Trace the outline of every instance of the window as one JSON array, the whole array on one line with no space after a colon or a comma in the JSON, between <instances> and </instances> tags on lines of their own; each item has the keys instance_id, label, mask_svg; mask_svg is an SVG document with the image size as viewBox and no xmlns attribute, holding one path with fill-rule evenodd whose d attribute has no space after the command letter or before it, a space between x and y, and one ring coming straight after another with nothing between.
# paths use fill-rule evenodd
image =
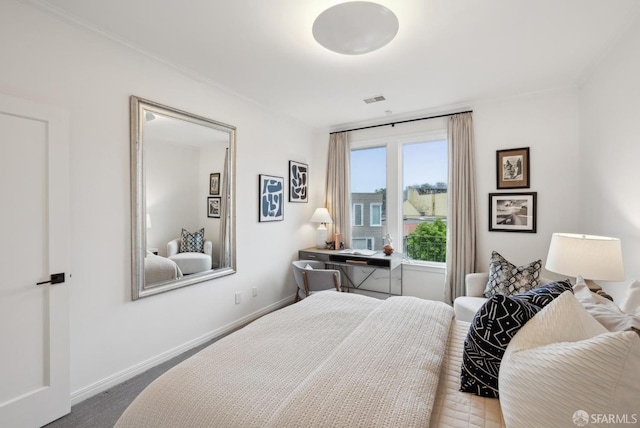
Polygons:
<instances>
[{"instance_id":1,"label":"window","mask_svg":"<svg viewBox=\"0 0 640 428\"><path fill-rule=\"evenodd\" d=\"M406 144L402 146L403 196L402 203L404 253L409 259L439 262L446 262L446 233L448 164L447 159L447 141L443 140Z\"/></svg>"},{"instance_id":2,"label":"window","mask_svg":"<svg viewBox=\"0 0 640 428\"><path fill-rule=\"evenodd\" d=\"M363 226L352 229L351 246L358 249L382 250L384 240L383 235L385 221L386 175L387 149L383 147L372 147L359 150L351 150L351 186L352 190L351 197L353 210L352 214L354 219L353 226Z\"/></svg>"},{"instance_id":3,"label":"window","mask_svg":"<svg viewBox=\"0 0 640 428\"><path fill-rule=\"evenodd\" d=\"M364 237L366 238L353 238L352 243L352 248L355 249L365 249L372 250L374 246L374 238L368 237Z\"/></svg>"},{"instance_id":4,"label":"window","mask_svg":"<svg viewBox=\"0 0 640 428\"><path fill-rule=\"evenodd\" d=\"M397 251L401 251L406 258L423 261L444 263L446 259L448 148L445 129L408 137L398 136L386 140L382 146L379 141L352 142L351 163L351 181L354 224L362 227L352 229L352 248L380 250L385 244L385 236L393 238L393 244ZM361 223L356 224L356 219L360 219Z\"/></svg>"},{"instance_id":5,"label":"window","mask_svg":"<svg viewBox=\"0 0 640 428\"><path fill-rule=\"evenodd\" d=\"M380 203L371 203L370 206L370 226L382 226L382 204Z\"/></svg>"},{"instance_id":6,"label":"window","mask_svg":"<svg viewBox=\"0 0 640 428\"><path fill-rule=\"evenodd\" d=\"M353 211L352 209L353 220L352 225L355 226L363 226L363 204L359 203L355 203L354 205L353 203Z\"/></svg>"}]
</instances>

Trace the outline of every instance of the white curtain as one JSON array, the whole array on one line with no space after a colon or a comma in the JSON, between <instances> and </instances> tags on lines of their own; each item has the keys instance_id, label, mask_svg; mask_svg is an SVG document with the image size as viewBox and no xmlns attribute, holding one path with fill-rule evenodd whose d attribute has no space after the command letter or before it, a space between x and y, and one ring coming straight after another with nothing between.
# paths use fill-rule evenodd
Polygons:
<instances>
[{"instance_id":1,"label":"white curtain","mask_svg":"<svg viewBox=\"0 0 640 428\"><path fill-rule=\"evenodd\" d=\"M328 210L333 220L331 227L332 234L329 235L329 239L333 239L333 233L339 233L341 241L345 243L346 248L351 248L351 207L350 198L351 194L350 179L350 134L347 132L330 134L328 154L327 174L325 194L325 206Z\"/></svg>"},{"instance_id":2,"label":"white curtain","mask_svg":"<svg viewBox=\"0 0 640 428\"><path fill-rule=\"evenodd\" d=\"M449 193L447 254L445 300L451 303L457 297L465 294L464 286L465 274L475 272L477 215L474 152L474 139L472 113L463 113L449 117L448 128L449 150L449 176L448 193Z\"/></svg>"},{"instance_id":3,"label":"white curtain","mask_svg":"<svg viewBox=\"0 0 640 428\"><path fill-rule=\"evenodd\" d=\"M229 213L229 203L230 203L228 190L229 158L228 153L229 149L226 149L225 153L224 166L220 185L221 193L220 216L220 225L219 240L220 244L219 249L219 262L218 267L228 267L231 265L229 248L229 238L230 238L228 217Z\"/></svg>"}]
</instances>

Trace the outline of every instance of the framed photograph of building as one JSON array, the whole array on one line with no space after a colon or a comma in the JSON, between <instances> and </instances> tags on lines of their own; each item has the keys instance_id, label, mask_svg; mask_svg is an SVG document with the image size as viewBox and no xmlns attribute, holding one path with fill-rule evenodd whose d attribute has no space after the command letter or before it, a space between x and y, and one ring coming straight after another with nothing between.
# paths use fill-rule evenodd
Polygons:
<instances>
[{"instance_id":1,"label":"framed photograph of building","mask_svg":"<svg viewBox=\"0 0 640 428\"><path fill-rule=\"evenodd\" d=\"M497 150L496 156L497 189L530 188L530 182L529 153L529 147L504 150Z\"/></svg>"},{"instance_id":2,"label":"framed photograph of building","mask_svg":"<svg viewBox=\"0 0 640 428\"><path fill-rule=\"evenodd\" d=\"M536 206L537 192L524 192L520 193L489 193L489 231L520 232L536 233Z\"/></svg>"},{"instance_id":3,"label":"framed photograph of building","mask_svg":"<svg viewBox=\"0 0 640 428\"><path fill-rule=\"evenodd\" d=\"M280 221L284 219L284 178L275 176L260 174L259 179L259 222Z\"/></svg>"}]
</instances>

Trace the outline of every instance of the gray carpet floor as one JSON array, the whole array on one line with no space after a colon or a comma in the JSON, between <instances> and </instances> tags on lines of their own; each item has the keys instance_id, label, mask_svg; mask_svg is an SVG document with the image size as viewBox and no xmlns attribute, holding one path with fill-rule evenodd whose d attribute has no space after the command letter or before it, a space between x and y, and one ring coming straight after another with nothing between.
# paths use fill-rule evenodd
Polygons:
<instances>
[{"instance_id":1,"label":"gray carpet floor","mask_svg":"<svg viewBox=\"0 0 640 428\"><path fill-rule=\"evenodd\" d=\"M75 405L71 409L71 413L45 426L45 428L112 428L120 416L137 395L148 385L167 370L219 339L220 337L203 344L146 371L112 388Z\"/></svg>"}]
</instances>

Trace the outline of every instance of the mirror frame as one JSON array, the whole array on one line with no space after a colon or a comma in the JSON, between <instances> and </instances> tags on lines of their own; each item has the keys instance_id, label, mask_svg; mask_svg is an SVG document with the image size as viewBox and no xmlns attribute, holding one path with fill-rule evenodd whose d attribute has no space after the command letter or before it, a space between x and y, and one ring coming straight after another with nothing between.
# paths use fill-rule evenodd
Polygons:
<instances>
[{"instance_id":1,"label":"mirror frame","mask_svg":"<svg viewBox=\"0 0 640 428\"><path fill-rule=\"evenodd\" d=\"M135 96L130 96L130 103L131 199L132 265L132 301L142 298L236 273L235 189L236 127L209 119ZM146 252L146 190L144 148L144 130L145 112L151 112L229 133L229 149L227 162L228 174L228 217L230 238L228 243L230 266L224 267L190 275L174 280L162 282L149 286L145 285L144 259Z\"/></svg>"}]
</instances>

